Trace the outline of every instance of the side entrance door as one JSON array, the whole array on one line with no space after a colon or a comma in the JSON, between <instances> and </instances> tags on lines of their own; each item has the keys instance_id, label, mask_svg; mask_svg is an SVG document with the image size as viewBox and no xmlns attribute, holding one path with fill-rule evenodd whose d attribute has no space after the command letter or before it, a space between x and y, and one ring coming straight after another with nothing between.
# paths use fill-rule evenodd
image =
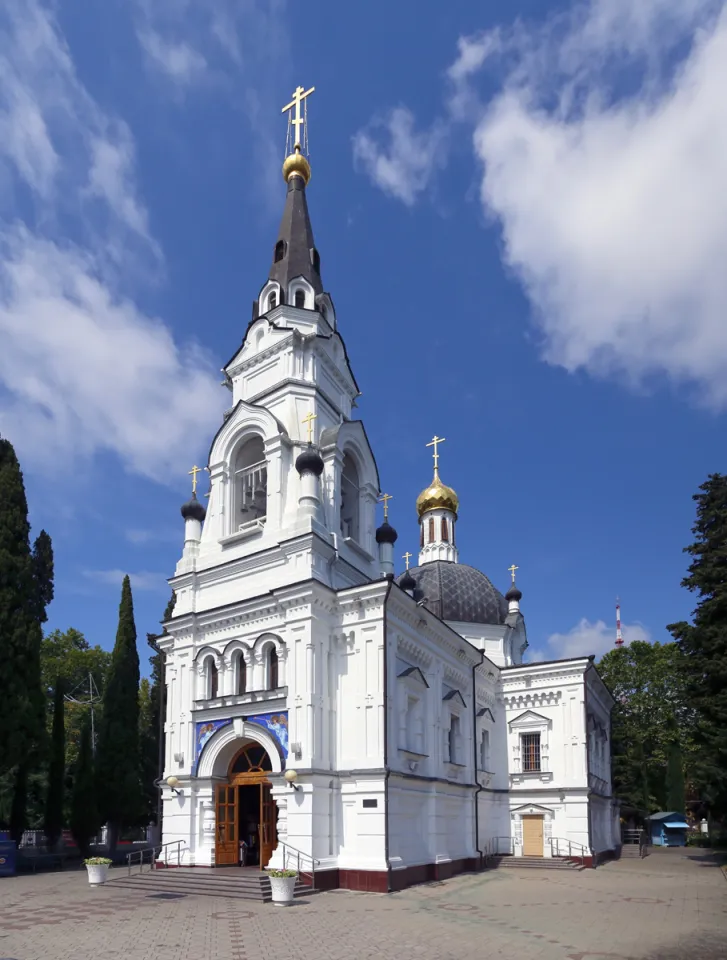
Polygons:
<instances>
[{"instance_id":1,"label":"side entrance door","mask_svg":"<svg viewBox=\"0 0 727 960\"><path fill-rule=\"evenodd\" d=\"M523 816L523 855L541 857L544 855L543 842L543 816Z\"/></svg>"},{"instance_id":2,"label":"side entrance door","mask_svg":"<svg viewBox=\"0 0 727 960\"><path fill-rule=\"evenodd\" d=\"M216 786L216 839L215 862L217 866L237 866L239 857L238 842L238 787L225 784L221 784Z\"/></svg>"}]
</instances>

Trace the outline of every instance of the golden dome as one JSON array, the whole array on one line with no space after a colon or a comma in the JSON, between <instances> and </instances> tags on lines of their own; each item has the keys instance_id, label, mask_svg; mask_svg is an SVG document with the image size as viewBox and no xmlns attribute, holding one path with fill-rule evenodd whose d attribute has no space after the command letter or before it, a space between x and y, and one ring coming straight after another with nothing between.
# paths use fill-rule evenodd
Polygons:
<instances>
[{"instance_id":1,"label":"golden dome","mask_svg":"<svg viewBox=\"0 0 727 960\"><path fill-rule=\"evenodd\" d=\"M419 518L429 510L438 509L447 509L456 514L459 506L458 496L452 488L442 483L439 477L438 470L435 469L433 481L430 486L421 492L416 501L416 507Z\"/></svg>"},{"instance_id":2,"label":"golden dome","mask_svg":"<svg viewBox=\"0 0 727 960\"><path fill-rule=\"evenodd\" d=\"M283 177L286 183L289 181L292 176L300 176L307 186L311 176L311 170L310 165L307 159L300 151L299 147L296 147L295 152L287 157L284 162L282 169Z\"/></svg>"}]
</instances>

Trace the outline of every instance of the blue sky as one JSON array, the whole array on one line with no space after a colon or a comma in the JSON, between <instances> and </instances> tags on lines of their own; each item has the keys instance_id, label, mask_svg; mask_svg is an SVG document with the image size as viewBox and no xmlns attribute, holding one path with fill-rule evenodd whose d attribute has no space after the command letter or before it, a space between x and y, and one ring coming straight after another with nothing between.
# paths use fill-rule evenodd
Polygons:
<instances>
[{"instance_id":1,"label":"blue sky","mask_svg":"<svg viewBox=\"0 0 727 960\"><path fill-rule=\"evenodd\" d=\"M365 9L324 2L301 8L283 0L114 0L102 5L5 0L0 23L0 430L15 443L25 472L35 532L45 526L53 537L58 571L49 626L81 628L93 643L113 644L121 574L132 573L139 634L157 628L184 533L178 507L189 494L188 468L204 460L227 400L218 372L241 340L255 295L267 276L284 193L280 169L286 132L280 109L297 83L317 86L310 103L311 213L324 274L362 393L359 410L371 439L403 552L417 547L414 499L432 473L428 439L443 434L442 477L460 493L459 555L505 589L509 564L517 563L533 654L545 658L606 650L613 640L614 596L621 595L626 638L666 639L665 624L688 615L694 602L679 586L694 512L691 496L709 472L725 470L724 437L727 400L727 105L727 18L722 2L695 0L594 0L583 4L370 2Z\"/></svg>"}]
</instances>

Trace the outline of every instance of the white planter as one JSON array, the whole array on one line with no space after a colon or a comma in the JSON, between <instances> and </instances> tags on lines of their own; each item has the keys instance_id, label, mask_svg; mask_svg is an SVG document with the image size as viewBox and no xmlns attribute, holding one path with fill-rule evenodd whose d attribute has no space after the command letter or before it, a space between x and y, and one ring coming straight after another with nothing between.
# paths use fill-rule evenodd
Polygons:
<instances>
[{"instance_id":1,"label":"white planter","mask_svg":"<svg viewBox=\"0 0 727 960\"><path fill-rule=\"evenodd\" d=\"M271 888L272 892L272 900L275 905L288 905L293 902L295 886L297 881L297 876L292 877L284 877L280 878L270 877Z\"/></svg>"},{"instance_id":2,"label":"white planter","mask_svg":"<svg viewBox=\"0 0 727 960\"><path fill-rule=\"evenodd\" d=\"M89 884L94 885L99 885L106 882L110 865L106 864L96 865L86 864L88 874Z\"/></svg>"}]
</instances>

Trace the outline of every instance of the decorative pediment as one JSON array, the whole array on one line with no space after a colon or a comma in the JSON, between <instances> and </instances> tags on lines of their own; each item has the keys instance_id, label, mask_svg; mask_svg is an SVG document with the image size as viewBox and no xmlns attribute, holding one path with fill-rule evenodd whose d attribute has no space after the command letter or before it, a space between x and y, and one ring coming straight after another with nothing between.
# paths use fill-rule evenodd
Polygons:
<instances>
[{"instance_id":1,"label":"decorative pediment","mask_svg":"<svg viewBox=\"0 0 727 960\"><path fill-rule=\"evenodd\" d=\"M524 804L518 807L511 809L510 813L514 816L526 816L533 815L537 816L541 815L550 818L554 818L554 811L551 809L535 803L531 803L529 804Z\"/></svg>"},{"instance_id":2,"label":"decorative pediment","mask_svg":"<svg viewBox=\"0 0 727 960\"><path fill-rule=\"evenodd\" d=\"M466 706L465 700L459 690L451 690L443 696L443 702L459 702L463 707Z\"/></svg>"},{"instance_id":3,"label":"decorative pediment","mask_svg":"<svg viewBox=\"0 0 727 960\"><path fill-rule=\"evenodd\" d=\"M494 723L495 719L491 711L488 707L483 707L478 710L476 714L477 718L486 718Z\"/></svg>"},{"instance_id":4,"label":"decorative pediment","mask_svg":"<svg viewBox=\"0 0 727 960\"><path fill-rule=\"evenodd\" d=\"M523 727L536 727L541 728L545 727L550 728L552 721L546 717L531 710L528 710L508 722L508 726L512 729Z\"/></svg>"},{"instance_id":5,"label":"decorative pediment","mask_svg":"<svg viewBox=\"0 0 727 960\"><path fill-rule=\"evenodd\" d=\"M427 689L429 686L421 670L417 667L413 666L408 666L397 675L399 679L403 679L407 678L421 684Z\"/></svg>"}]
</instances>

